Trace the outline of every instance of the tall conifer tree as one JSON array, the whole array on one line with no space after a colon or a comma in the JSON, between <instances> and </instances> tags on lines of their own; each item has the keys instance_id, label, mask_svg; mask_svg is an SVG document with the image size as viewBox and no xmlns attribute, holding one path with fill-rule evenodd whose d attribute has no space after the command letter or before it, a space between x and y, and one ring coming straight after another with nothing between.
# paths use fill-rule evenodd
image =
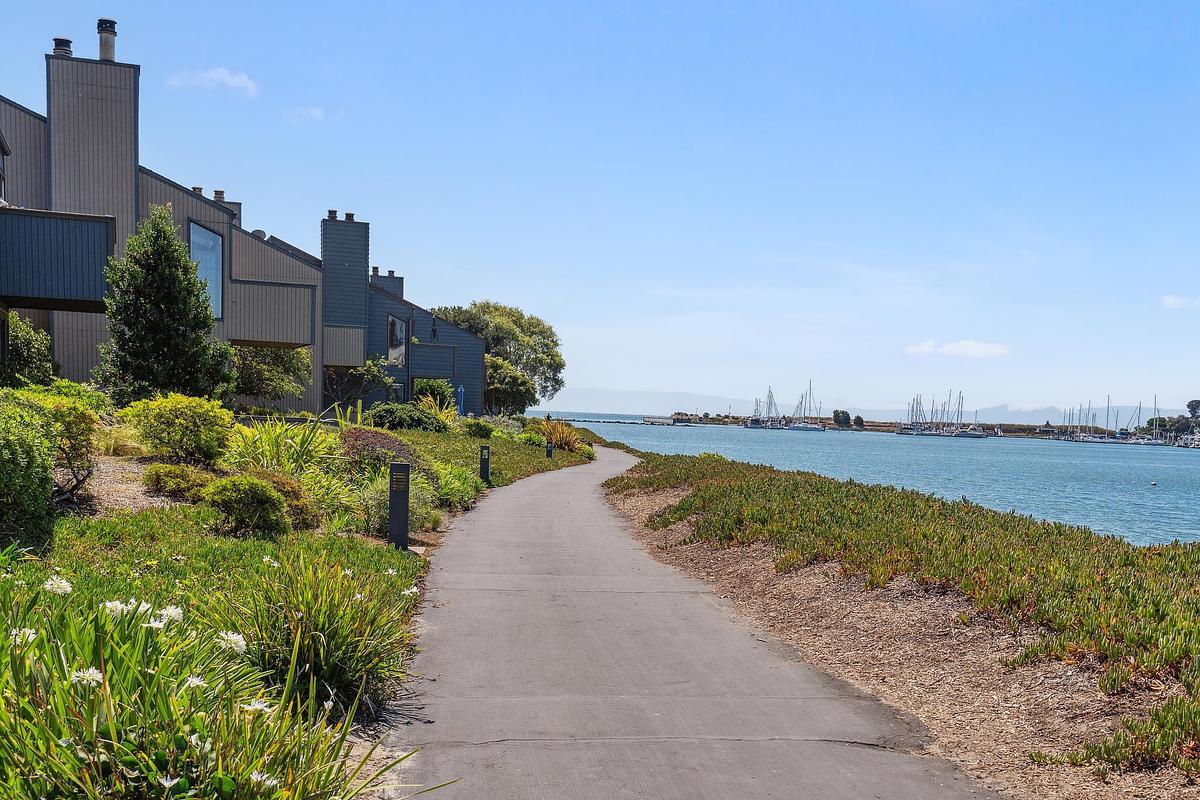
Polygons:
<instances>
[{"instance_id":1,"label":"tall conifer tree","mask_svg":"<svg viewBox=\"0 0 1200 800\"><path fill-rule=\"evenodd\" d=\"M106 270L106 312L110 338L100 347L100 363L94 375L97 381L110 390L115 401L122 405L163 391L225 400L232 392L234 376L230 366L231 348L226 342L209 341L215 322L204 281L198 277L197 268L174 224L170 205L154 206L128 241L123 259L111 258Z\"/></svg>"}]
</instances>

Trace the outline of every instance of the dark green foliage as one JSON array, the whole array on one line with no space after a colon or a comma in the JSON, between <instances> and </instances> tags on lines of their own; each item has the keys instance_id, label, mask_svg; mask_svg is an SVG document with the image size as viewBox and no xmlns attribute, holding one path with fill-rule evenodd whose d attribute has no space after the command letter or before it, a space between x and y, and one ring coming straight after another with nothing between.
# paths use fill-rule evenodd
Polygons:
<instances>
[{"instance_id":1,"label":"dark green foliage","mask_svg":"<svg viewBox=\"0 0 1200 800\"><path fill-rule=\"evenodd\" d=\"M106 394L87 385L80 384L64 379L54 379L47 385L32 384L22 387L24 391L53 396L69 398L79 401L96 414L100 416L111 414L113 410L113 404L111 398Z\"/></svg>"},{"instance_id":2,"label":"dark green foliage","mask_svg":"<svg viewBox=\"0 0 1200 800\"><path fill-rule=\"evenodd\" d=\"M44 384L51 382L57 367L53 361L51 340L48 333L35 329L22 317L14 311L9 311L7 317L9 336L7 361L0 363L0 386L20 386L27 383Z\"/></svg>"},{"instance_id":3,"label":"dark green foliage","mask_svg":"<svg viewBox=\"0 0 1200 800\"><path fill-rule=\"evenodd\" d=\"M369 427L351 426L342 430L340 434L341 454L348 472L358 476L369 476L393 462L404 462L424 469L425 462L413 447L385 430Z\"/></svg>"},{"instance_id":4,"label":"dark green foliage","mask_svg":"<svg viewBox=\"0 0 1200 800\"><path fill-rule=\"evenodd\" d=\"M233 392L230 345L209 340L215 323L206 288L173 222L170 205L151 207L150 215L128 240L124 259L111 258L105 273L108 288L105 299L110 338L100 346L100 364L96 371L96 380L109 391L119 406L159 393L176 392L189 395L225 399Z\"/></svg>"},{"instance_id":5,"label":"dark green foliage","mask_svg":"<svg viewBox=\"0 0 1200 800\"><path fill-rule=\"evenodd\" d=\"M262 469L253 469L246 473L250 477L257 478L269 483L284 499L288 520L294 530L315 530L319 528L323 519L322 513L306 493L299 481L281 472Z\"/></svg>"},{"instance_id":6,"label":"dark green foliage","mask_svg":"<svg viewBox=\"0 0 1200 800\"><path fill-rule=\"evenodd\" d=\"M424 396L431 396L441 405L457 405L456 394L453 386L448 380L442 379L416 378L413 382L412 396L414 401Z\"/></svg>"},{"instance_id":7,"label":"dark green foliage","mask_svg":"<svg viewBox=\"0 0 1200 800\"><path fill-rule=\"evenodd\" d=\"M51 496L54 488L53 477L54 444L43 416L29 406L0 397L0 535L28 536L33 540L47 533L52 519Z\"/></svg>"},{"instance_id":8,"label":"dark green foliage","mask_svg":"<svg viewBox=\"0 0 1200 800\"><path fill-rule=\"evenodd\" d=\"M232 352L232 360L236 378L235 394L269 400L276 400L300 394L311 379L312 371L311 349L307 348L271 348L235 346Z\"/></svg>"},{"instance_id":9,"label":"dark green foliage","mask_svg":"<svg viewBox=\"0 0 1200 800\"><path fill-rule=\"evenodd\" d=\"M851 419L850 415L846 410L838 409L832 413L832 420L837 427L842 428L849 427L851 424Z\"/></svg>"},{"instance_id":10,"label":"dark green foliage","mask_svg":"<svg viewBox=\"0 0 1200 800\"><path fill-rule=\"evenodd\" d=\"M462 466L435 461L433 465L433 474L436 479L435 488L439 505L450 510L464 510L470 507L478 496L486 489L486 485L472 469Z\"/></svg>"},{"instance_id":11,"label":"dark green foliage","mask_svg":"<svg viewBox=\"0 0 1200 800\"><path fill-rule=\"evenodd\" d=\"M184 464L152 464L147 467L142 476L142 483L150 493L192 503L200 502L202 491L219 477L212 472Z\"/></svg>"},{"instance_id":12,"label":"dark green foliage","mask_svg":"<svg viewBox=\"0 0 1200 800\"><path fill-rule=\"evenodd\" d=\"M565 385L562 375L565 368L559 337L551 325L540 318L526 313L517 308L489 301L476 301L466 307L452 306L432 309L432 313L484 338L486 352L504 360L529 377L534 383L537 394L548 401Z\"/></svg>"},{"instance_id":13,"label":"dark green foliage","mask_svg":"<svg viewBox=\"0 0 1200 800\"><path fill-rule=\"evenodd\" d=\"M99 425L99 418L86 403L76 398L26 389L12 390L0 390L4 403L22 406L39 417L41 430L51 441L54 454L53 460L55 489L53 498L56 503L71 504L93 473L95 440Z\"/></svg>"},{"instance_id":14,"label":"dark green foliage","mask_svg":"<svg viewBox=\"0 0 1200 800\"><path fill-rule=\"evenodd\" d=\"M144 444L181 461L212 464L226 449L233 424L233 415L215 401L175 394L153 399L136 401L120 412L121 419L136 429Z\"/></svg>"},{"instance_id":15,"label":"dark green foliage","mask_svg":"<svg viewBox=\"0 0 1200 800\"><path fill-rule=\"evenodd\" d=\"M1187 402L1186 407L1190 418L1194 420L1200 415L1200 399L1194 399Z\"/></svg>"},{"instance_id":16,"label":"dark green foliage","mask_svg":"<svg viewBox=\"0 0 1200 800\"><path fill-rule=\"evenodd\" d=\"M855 415L852 422L853 427L860 429L864 428L865 423L863 417L860 415Z\"/></svg>"},{"instance_id":17,"label":"dark green foliage","mask_svg":"<svg viewBox=\"0 0 1200 800\"><path fill-rule=\"evenodd\" d=\"M463 432L470 436L483 439L489 439L494 435L496 428L491 424L483 420L469 418L462 421L462 428Z\"/></svg>"},{"instance_id":18,"label":"dark green foliage","mask_svg":"<svg viewBox=\"0 0 1200 800\"><path fill-rule=\"evenodd\" d=\"M372 392L386 388L391 382L386 370L388 363L382 356L367 360L361 367L325 367L323 381L324 394L328 403L349 406L362 399Z\"/></svg>"},{"instance_id":19,"label":"dark green foliage","mask_svg":"<svg viewBox=\"0 0 1200 800\"><path fill-rule=\"evenodd\" d=\"M285 499L270 483L258 478L241 475L216 480L201 492L202 500L222 514L220 526L225 534L260 534L275 536L287 533L291 528L286 513Z\"/></svg>"},{"instance_id":20,"label":"dark green foliage","mask_svg":"<svg viewBox=\"0 0 1200 800\"><path fill-rule=\"evenodd\" d=\"M445 422L414 404L383 403L372 407L364 416L367 422L371 425L389 430L422 430L434 432L445 432L448 428Z\"/></svg>"},{"instance_id":21,"label":"dark green foliage","mask_svg":"<svg viewBox=\"0 0 1200 800\"><path fill-rule=\"evenodd\" d=\"M533 379L504 359L489 354L485 355L486 383L484 395L485 412L490 414L511 415L523 414L526 409L537 403L537 389Z\"/></svg>"}]
</instances>

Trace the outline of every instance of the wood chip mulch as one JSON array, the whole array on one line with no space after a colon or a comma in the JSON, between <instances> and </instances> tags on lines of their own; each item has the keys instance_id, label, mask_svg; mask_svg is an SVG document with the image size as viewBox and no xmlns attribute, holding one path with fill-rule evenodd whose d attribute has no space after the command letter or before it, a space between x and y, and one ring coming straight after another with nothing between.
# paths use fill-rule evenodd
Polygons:
<instances>
[{"instance_id":1,"label":"wood chip mulch","mask_svg":"<svg viewBox=\"0 0 1200 800\"><path fill-rule=\"evenodd\" d=\"M978 613L962 594L919 586L901 578L882 589L867 589L862 578L844 575L836 564L818 564L784 574L776 572L772 549L767 544L724 548L692 540L687 522L652 531L643 524L651 515L681 499L681 492L611 496L611 503L629 519L631 531L653 557L705 581L743 617L788 644L801 660L818 666L919 720L929 730L928 754L950 759L985 785L1011 798L1087 800L1200 798L1200 790L1174 768L1151 772L1113 772L1102 780L1090 767L1038 766L1029 761L1030 751L1065 754L1116 729L1122 716L1141 716L1180 687L1154 684L1114 698L1103 695L1097 687L1098 673L1093 664L1046 661L1015 668L1002 667L1000 660L1017 655L1032 633L1016 634Z\"/></svg>"}]
</instances>

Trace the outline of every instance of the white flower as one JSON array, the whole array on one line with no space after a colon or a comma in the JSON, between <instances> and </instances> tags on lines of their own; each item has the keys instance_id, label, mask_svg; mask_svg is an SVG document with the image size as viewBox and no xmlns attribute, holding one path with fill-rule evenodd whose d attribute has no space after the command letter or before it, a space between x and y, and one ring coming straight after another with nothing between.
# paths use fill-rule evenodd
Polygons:
<instances>
[{"instance_id":1,"label":"white flower","mask_svg":"<svg viewBox=\"0 0 1200 800\"><path fill-rule=\"evenodd\" d=\"M333 700L327 700L323 702L323 706L326 712L330 712L333 707Z\"/></svg>"},{"instance_id":2,"label":"white flower","mask_svg":"<svg viewBox=\"0 0 1200 800\"><path fill-rule=\"evenodd\" d=\"M218 644L240 655L245 654L247 647L246 639L240 634L230 631L222 631L217 634Z\"/></svg>"},{"instance_id":3,"label":"white flower","mask_svg":"<svg viewBox=\"0 0 1200 800\"><path fill-rule=\"evenodd\" d=\"M154 609L150 603L143 601L139 602L134 598L131 597L127 605L132 610L136 604L136 611L139 613L145 613L150 612Z\"/></svg>"},{"instance_id":4,"label":"white flower","mask_svg":"<svg viewBox=\"0 0 1200 800\"><path fill-rule=\"evenodd\" d=\"M342 573L343 576L351 576L353 575L353 571L351 569L343 568Z\"/></svg>"},{"instance_id":5,"label":"white flower","mask_svg":"<svg viewBox=\"0 0 1200 800\"><path fill-rule=\"evenodd\" d=\"M14 629L10 630L9 635L14 645L26 644L33 641L37 634L36 630L29 628Z\"/></svg>"},{"instance_id":6,"label":"white flower","mask_svg":"<svg viewBox=\"0 0 1200 800\"><path fill-rule=\"evenodd\" d=\"M271 711L271 706L264 700L260 698L257 698L248 704L244 704L240 707L246 711L252 713L259 712L257 711L267 712Z\"/></svg>"},{"instance_id":7,"label":"white flower","mask_svg":"<svg viewBox=\"0 0 1200 800\"><path fill-rule=\"evenodd\" d=\"M410 595L408 596L417 595L420 593L420 589L415 585L413 585L401 591L401 595Z\"/></svg>"},{"instance_id":8,"label":"white flower","mask_svg":"<svg viewBox=\"0 0 1200 800\"><path fill-rule=\"evenodd\" d=\"M119 617L125 614L131 608L119 600L110 600L101 605L110 616Z\"/></svg>"},{"instance_id":9,"label":"white flower","mask_svg":"<svg viewBox=\"0 0 1200 800\"><path fill-rule=\"evenodd\" d=\"M279 567L280 563L267 555L262 558L262 562L274 567Z\"/></svg>"},{"instance_id":10,"label":"white flower","mask_svg":"<svg viewBox=\"0 0 1200 800\"><path fill-rule=\"evenodd\" d=\"M198 688L206 688L207 684L203 678L197 675L190 675L185 681L183 685L185 689Z\"/></svg>"},{"instance_id":11,"label":"white flower","mask_svg":"<svg viewBox=\"0 0 1200 800\"><path fill-rule=\"evenodd\" d=\"M180 781L180 778L168 777L159 777L159 783L167 789L170 789L176 784Z\"/></svg>"},{"instance_id":12,"label":"white flower","mask_svg":"<svg viewBox=\"0 0 1200 800\"><path fill-rule=\"evenodd\" d=\"M185 561L187 557L180 554L175 554L170 556L171 560L179 562Z\"/></svg>"},{"instance_id":13,"label":"white flower","mask_svg":"<svg viewBox=\"0 0 1200 800\"><path fill-rule=\"evenodd\" d=\"M353 597L354 602L355 601L359 601L364 599L364 595L361 593L356 593Z\"/></svg>"},{"instance_id":14,"label":"white flower","mask_svg":"<svg viewBox=\"0 0 1200 800\"><path fill-rule=\"evenodd\" d=\"M166 624L166 620L161 618L154 618L141 625L145 628L160 629L164 628Z\"/></svg>"},{"instance_id":15,"label":"white flower","mask_svg":"<svg viewBox=\"0 0 1200 800\"><path fill-rule=\"evenodd\" d=\"M397 570L393 568L390 568L386 570L385 574L390 576L394 576L397 575Z\"/></svg>"},{"instance_id":16,"label":"white flower","mask_svg":"<svg viewBox=\"0 0 1200 800\"><path fill-rule=\"evenodd\" d=\"M159 610L160 618L166 621L173 622L181 622L183 619L183 610L179 607L175 605L169 605Z\"/></svg>"},{"instance_id":17,"label":"white flower","mask_svg":"<svg viewBox=\"0 0 1200 800\"><path fill-rule=\"evenodd\" d=\"M58 575L53 575L44 582L43 589L57 595L69 595L74 587L65 579Z\"/></svg>"},{"instance_id":18,"label":"white flower","mask_svg":"<svg viewBox=\"0 0 1200 800\"><path fill-rule=\"evenodd\" d=\"M257 771L253 771L250 776L250 780L254 783L260 784L265 788L273 788L278 786L279 782L277 779L267 774Z\"/></svg>"},{"instance_id":19,"label":"white flower","mask_svg":"<svg viewBox=\"0 0 1200 800\"><path fill-rule=\"evenodd\" d=\"M73 744L72 740L69 738L64 738L58 740L57 744L62 747L67 747Z\"/></svg>"},{"instance_id":20,"label":"white flower","mask_svg":"<svg viewBox=\"0 0 1200 800\"><path fill-rule=\"evenodd\" d=\"M200 736L198 733L194 733L189 736L189 741L193 748L200 750L202 746L202 741Z\"/></svg>"},{"instance_id":21,"label":"white flower","mask_svg":"<svg viewBox=\"0 0 1200 800\"><path fill-rule=\"evenodd\" d=\"M87 686L99 686L103 681L103 675L96 667L89 667L83 670L77 670L72 673L71 680L72 684L81 684Z\"/></svg>"}]
</instances>

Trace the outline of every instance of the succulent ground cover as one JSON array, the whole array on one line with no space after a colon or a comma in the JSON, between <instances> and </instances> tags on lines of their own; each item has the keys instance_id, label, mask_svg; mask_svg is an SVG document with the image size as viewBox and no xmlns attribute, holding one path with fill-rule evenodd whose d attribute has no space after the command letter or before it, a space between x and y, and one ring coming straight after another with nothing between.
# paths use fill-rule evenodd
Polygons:
<instances>
[{"instance_id":1,"label":"succulent ground cover","mask_svg":"<svg viewBox=\"0 0 1200 800\"><path fill-rule=\"evenodd\" d=\"M1006 625L1038 632L1036 639L1012 659L1013 664L1048 658L1075 661L1093 660L1101 666L1098 689L1113 695L1146 680L1178 682L1184 692L1162 703L1146 717L1127 720L1113 736L1064 754L1033 754L1034 760L1097 764L1101 768L1152 768L1171 763L1190 776L1200 771L1200 546L1177 544L1142 548L1080 527L1040 521L1019 514L998 512L964 501L948 501L916 492L734 462L717 456L662 456L642 453L643 461L628 473L609 480L608 489L617 492L681 489L686 493L651 521L660 528L687 519L696 537L723 546L767 542L773 549L776 568L784 572L816 562L837 562L846 573L862 575L870 586L883 586L901 574L917 584L941 586L961 592L981 611Z\"/></svg>"}]
</instances>

